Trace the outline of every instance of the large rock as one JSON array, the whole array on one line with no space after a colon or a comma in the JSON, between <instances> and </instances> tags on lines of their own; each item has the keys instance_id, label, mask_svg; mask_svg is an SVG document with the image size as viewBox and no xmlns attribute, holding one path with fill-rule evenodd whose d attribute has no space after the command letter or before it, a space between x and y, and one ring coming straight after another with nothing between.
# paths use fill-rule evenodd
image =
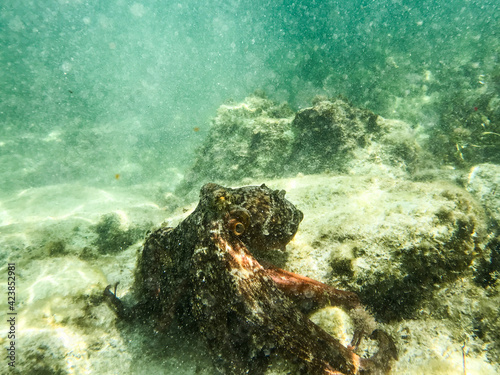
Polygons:
<instances>
[{"instance_id":1,"label":"large rock","mask_svg":"<svg viewBox=\"0 0 500 375\"><path fill-rule=\"evenodd\" d=\"M327 177L318 175L282 181L278 184L289 192L287 197L304 212L304 219L292 247L286 265L294 270L303 270L314 264L310 271L313 278L333 281L344 288L358 292L366 303L370 304L380 318L389 319L413 318L425 299L429 297L433 291L470 273L475 260L489 256L484 247L486 223L482 207L464 190L448 183L418 183L384 178L339 176ZM287 189L285 181L294 186Z\"/></svg>"},{"instance_id":2,"label":"large rock","mask_svg":"<svg viewBox=\"0 0 500 375\"><path fill-rule=\"evenodd\" d=\"M220 106L208 136L199 150L196 161L177 191L181 195L198 188L205 182L228 184L240 183L246 179L291 177L299 173L308 174L322 172L347 173L353 175L383 175L395 177L405 177L425 163L432 164L432 160L422 149L418 141L418 133L405 122L385 119L369 111L357 108L344 99L320 97L315 98L312 107L303 109L295 113L285 104L279 105L261 96L247 97L242 103Z\"/></svg>"}]
</instances>

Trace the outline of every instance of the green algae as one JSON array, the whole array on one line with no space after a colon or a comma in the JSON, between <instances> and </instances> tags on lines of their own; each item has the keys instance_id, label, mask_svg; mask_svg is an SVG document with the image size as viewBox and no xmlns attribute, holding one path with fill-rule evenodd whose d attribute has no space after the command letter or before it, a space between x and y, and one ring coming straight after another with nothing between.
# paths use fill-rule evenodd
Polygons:
<instances>
[{"instance_id":1,"label":"green algae","mask_svg":"<svg viewBox=\"0 0 500 375\"><path fill-rule=\"evenodd\" d=\"M143 229L133 226L129 228L123 229L118 214L107 214L102 216L101 219L93 228L98 237L92 243L101 254L107 254L119 252L124 250L142 238L144 231Z\"/></svg>"}]
</instances>

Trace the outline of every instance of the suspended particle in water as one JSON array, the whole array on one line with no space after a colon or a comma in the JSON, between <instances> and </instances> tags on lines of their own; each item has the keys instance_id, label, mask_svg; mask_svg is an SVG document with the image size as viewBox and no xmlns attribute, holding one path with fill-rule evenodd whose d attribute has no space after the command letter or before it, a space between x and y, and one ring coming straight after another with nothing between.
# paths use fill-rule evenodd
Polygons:
<instances>
[{"instance_id":1,"label":"suspended particle in water","mask_svg":"<svg viewBox=\"0 0 500 375\"><path fill-rule=\"evenodd\" d=\"M64 74L66 74L72 69L72 65L71 63L66 61L62 63L61 68Z\"/></svg>"}]
</instances>

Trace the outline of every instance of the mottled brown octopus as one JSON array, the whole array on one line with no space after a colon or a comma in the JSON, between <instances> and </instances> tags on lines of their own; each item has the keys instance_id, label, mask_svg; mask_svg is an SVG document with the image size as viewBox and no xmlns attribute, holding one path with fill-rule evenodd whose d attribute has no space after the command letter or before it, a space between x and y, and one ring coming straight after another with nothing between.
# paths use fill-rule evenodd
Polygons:
<instances>
[{"instance_id":1,"label":"mottled brown octopus","mask_svg":"<svg viewBox=\"0 0 500 375\"><path fill-rule=\"evenodd\" d=\"M294 236L303 217L303 213L285 198L285 191L272 190L264 185L230 189L209 182L201 188L199 204L193 212L175 228L161 227L147 237L139 260L133 289L139 303L128 309L107 286L104 295L119 317L128 320L139 317L153 322L159 331L167 329L176 314L191 320L204 337L212 354L215 368L224 374L265 374L271 352L293 363L298 374L383 374L389 371L391 364L397 355L393 341L384 331L365 328L370 325L359 324L350 346L346 347L310 320L306 314L314 307L337 304L357 316L367 316L356 294L338 290L317 281L284 270L256 259L250 252L284 248ZM372 338L378 340L379 351L371 358L362 358L354 352L362 337L371 333Z\"/></svg>"}]
</instances>

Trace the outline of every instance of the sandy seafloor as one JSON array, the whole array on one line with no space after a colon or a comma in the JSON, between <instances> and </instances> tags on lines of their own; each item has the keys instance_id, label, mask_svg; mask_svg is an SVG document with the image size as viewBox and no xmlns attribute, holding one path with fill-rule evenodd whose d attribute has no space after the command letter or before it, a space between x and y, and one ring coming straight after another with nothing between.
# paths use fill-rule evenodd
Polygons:
<instances>
[{"instance_id":1,"label":"sandy seafloor","mask_svg":"<svg viewBox=\"0 0 500 375\"><path fill-rule=\"evenodd\" d=\"M168 202L171 196L159 197L156 187L146 186L100 189L73 184L63 184L25 190L1 199L0 235L2 264L1 274L6 275L5 260L16 264L16 369L10 373L56 374L213 374L210 358L201 340L174 327L167 334L154 334L147 325L129 325L116 321L113 313L100 297L105 285L119 281L118 295L125 296L132 283L137 253L141 244L139 240L118 252L109 254L96 251L96 225L104 215L114 214L120 225L113 230L126 233L134 228L144 232L166 220L171 225L175 225L193 209L196 202L171 211L157 202ZM473 200L466 191L446 182L416 183L388 178L332 175L317 175L265 181L269 187L287 190L288 199L304 212L305 217L294 240L288 246L289 255L284 263L285 268L343 288L332 269L333 252L349 258L349 247L363 243L368 253L372 247L379 248L392 241L423 241L427 231L435 230L434 237L439 238L447 229L434 225L432 219L436 213L456 201ZM437 289L422 306L417 319L403 319L386 323L381 326L395 338L400 357L393 370L392 374L464 374L464 359L467 374L497 374L500 367L488 358L488 347L493 344L475 336L470 325L476 310L483 309L494 314L499 302L498 293L490 292L495 298L489 302L487 293L472 285L470 272L464 271L460 277ZM334 325L335 335L348 340L349 319L335 311L324 310L322 326ZM286 365L275 360L268 373L287 374ZM354 268L385 267L375 263L366 265L361 256ZM8 346L4 328L0 337L2 347ZM1 321L6 322L6 309L1 309ZM378 256L390 257L389 253Z\"/></svg>"}]
</instances>

